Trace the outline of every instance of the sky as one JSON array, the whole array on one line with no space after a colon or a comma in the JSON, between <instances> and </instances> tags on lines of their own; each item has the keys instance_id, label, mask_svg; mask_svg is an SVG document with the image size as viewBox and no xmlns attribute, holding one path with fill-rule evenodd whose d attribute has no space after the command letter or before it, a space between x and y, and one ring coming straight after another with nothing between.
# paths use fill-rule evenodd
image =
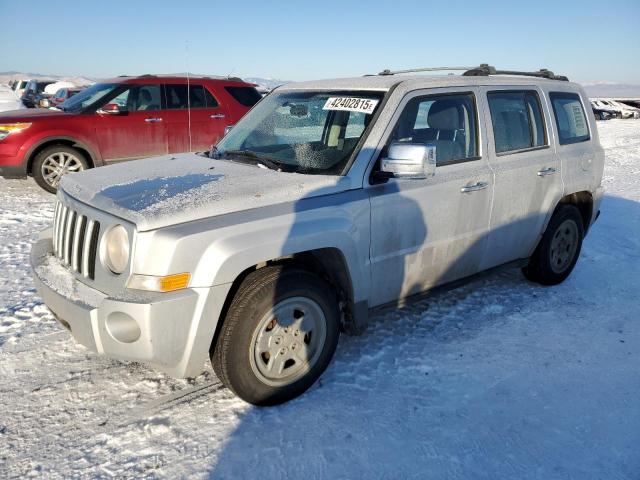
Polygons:
<instances>
[{"instance_id":1,"label":"sky","mask_svg":"<svg viewBox=\"0 0 640 480\"><path fill-rule=\"evenodd\" d=\"M202 74L253 76L291 80L354 76L378 72L386 68L399 69L426 66L472 66L485 62L503 69L531 70L544 67L583 83L603 81L640 84L640 0L584 1L543 0L482 2L477 0L420 1L390 0L351 1L345 0L257 2L251 1L130 1L113 0L106 2L67 0L30 1L0 0L0 72L11 71L104 78L124 74L192 72Z\"/></svg>"}]
</instances>

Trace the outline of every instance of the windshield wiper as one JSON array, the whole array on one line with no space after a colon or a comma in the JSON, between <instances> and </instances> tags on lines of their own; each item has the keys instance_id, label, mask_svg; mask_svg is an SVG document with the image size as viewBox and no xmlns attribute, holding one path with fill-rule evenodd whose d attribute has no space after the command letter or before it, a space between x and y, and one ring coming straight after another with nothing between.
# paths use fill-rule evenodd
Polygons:
<instances>
[{"instance_id":1,"label":"windshield wiper","mask_svg":"<svg viewBox=\"0 0 640 480\"><path fill-rule=\"evenodd\" d=\"M266 167L273 170L281 171L281 164L267 157L261 156L252 151L248 150L228 150L223 153L224 156L231 155L235 155L243 157L247 157L256 161L256 163L261 164Z\"/></svg>"}]
</instances>

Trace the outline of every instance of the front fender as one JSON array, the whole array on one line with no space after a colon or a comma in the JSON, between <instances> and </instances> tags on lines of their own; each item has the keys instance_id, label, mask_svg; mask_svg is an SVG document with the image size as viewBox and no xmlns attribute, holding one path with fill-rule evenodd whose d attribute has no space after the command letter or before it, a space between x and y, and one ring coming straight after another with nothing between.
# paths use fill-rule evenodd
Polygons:
<instances>
[{"instance_id":1,"label":"front fender","mask_svg":"<svg viewBox=\"0 0 640 480\"><path fill-rule=\"evenodd\" d=\"M344 259L352 282L354 301L368 299L370 278L368 268L368 226L366 235L348 218L332 217L319 221L313 219L298 221L289 226L276 226L247 235L240 234L227 237L211 245L204 254L193 279L217 285L234 282L238 275L249 268L264 262L299 253L328 248L334 248L341 252Z\"/></svg>"},{"instance_id":2,"label":"front fender","mask_svg":"<svg viewBox=\"0 0 640 480\"><path fill-rule=\"evenodd\" d=\"M91 158L89 160L93 161L94 166L99 166L103 165L102 157L99 154L99 150L95 144L89 139L83 136L79 136L75 133L70 132L63 130L58 130L54 131L48 131L35 135L21 146L19 154L23 159L28 160L37 149L43 145L60 141L70 142L88 152Z\"/></svg>"},{"instance_id":3,"label":"front fender","mask_svg":"<svg viewBox=\"0 0 640 480\"><path fill-rule=\"evenodd\" d=\"M247 211L163 229L153 232L143 232L138 234L133 272L154 275L166 275L172 273L191 272L191 287L207 287L232 283L243 272L249 268L264 262L295 254L319 249L334 248L342 252L353 286L354 301L368 299L370 283L369 264L369 199L364 195L347 195L348 201L333 203L320 208L297 209L295 205L282 205Z\"/></svg>"}]
</instances>

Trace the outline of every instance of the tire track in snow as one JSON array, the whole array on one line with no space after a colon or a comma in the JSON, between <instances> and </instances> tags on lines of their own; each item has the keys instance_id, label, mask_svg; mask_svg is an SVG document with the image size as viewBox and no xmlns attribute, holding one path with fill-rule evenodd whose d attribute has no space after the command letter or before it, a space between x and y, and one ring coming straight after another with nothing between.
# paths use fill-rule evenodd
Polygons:
<instances>
[{"instance_id":1,"label":"tire track in snow","mask_svg":"<svg viewBox=\"0 0 640 480\"><path fill-rule=\"evenodd\" d=\"M110 427L106 432L111 432L151 418L161 412L182 404L189 403L208 395L225 387L217 380L208 382L204 384L186 388L162 396L148 402L142 404L138 407L133 409L129 414L125 415L124 419ZM100 426L110 425L111 422L111 417L97 425Z\"/></svg>"}]
</instances>

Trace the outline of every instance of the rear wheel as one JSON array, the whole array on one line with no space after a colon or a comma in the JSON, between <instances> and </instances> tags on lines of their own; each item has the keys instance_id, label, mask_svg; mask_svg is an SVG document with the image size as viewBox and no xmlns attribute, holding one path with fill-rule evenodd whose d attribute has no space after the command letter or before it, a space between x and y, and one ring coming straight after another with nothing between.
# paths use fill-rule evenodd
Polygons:
<instances>
[{"instance_id":1,"label":"rear wheel","mask_svg":"<svg viewBox=\"0 0 640 480\"><path fill-rule=\"evenodd\" d=\"M560 205L552 217L540 242L529 261L528 265L521 270L527 279L545 285L553 285L561 283L569 276L575 265L580 254L584 231L581 214L577 207L573 205Z\"/></svg>"},{"instance_id":2,"label":"rear wheel","mask_svg":"<svg viewBox=\"0 0 640 480\"><path fill-rule=\"evenodd\" d=\"M52 193L56 192L60 181L63 176L67 174L81 171L89 168L89 164L85 156L77 149L63 145L54 145L46 148L37 154L33 162L32 171L33 177L40 187Z\"/></svg>"},{"instance_id":3,"label":"rear wheel","mask_svg":"<svg viewBox=\"0 0 640 480\"><path fill-rule=\"evenodd\" d=\"M336 293L326 282L311 272L291 267L276 266L263 268L252 273L246 278L233 299L217 341L211 352L211 359L215 373L224 384L242 399L255 405L274 405L293 399L308 389L319 377L329 364L336 348L339 336L339 313Z\"/></svg>"}]
</instances>

